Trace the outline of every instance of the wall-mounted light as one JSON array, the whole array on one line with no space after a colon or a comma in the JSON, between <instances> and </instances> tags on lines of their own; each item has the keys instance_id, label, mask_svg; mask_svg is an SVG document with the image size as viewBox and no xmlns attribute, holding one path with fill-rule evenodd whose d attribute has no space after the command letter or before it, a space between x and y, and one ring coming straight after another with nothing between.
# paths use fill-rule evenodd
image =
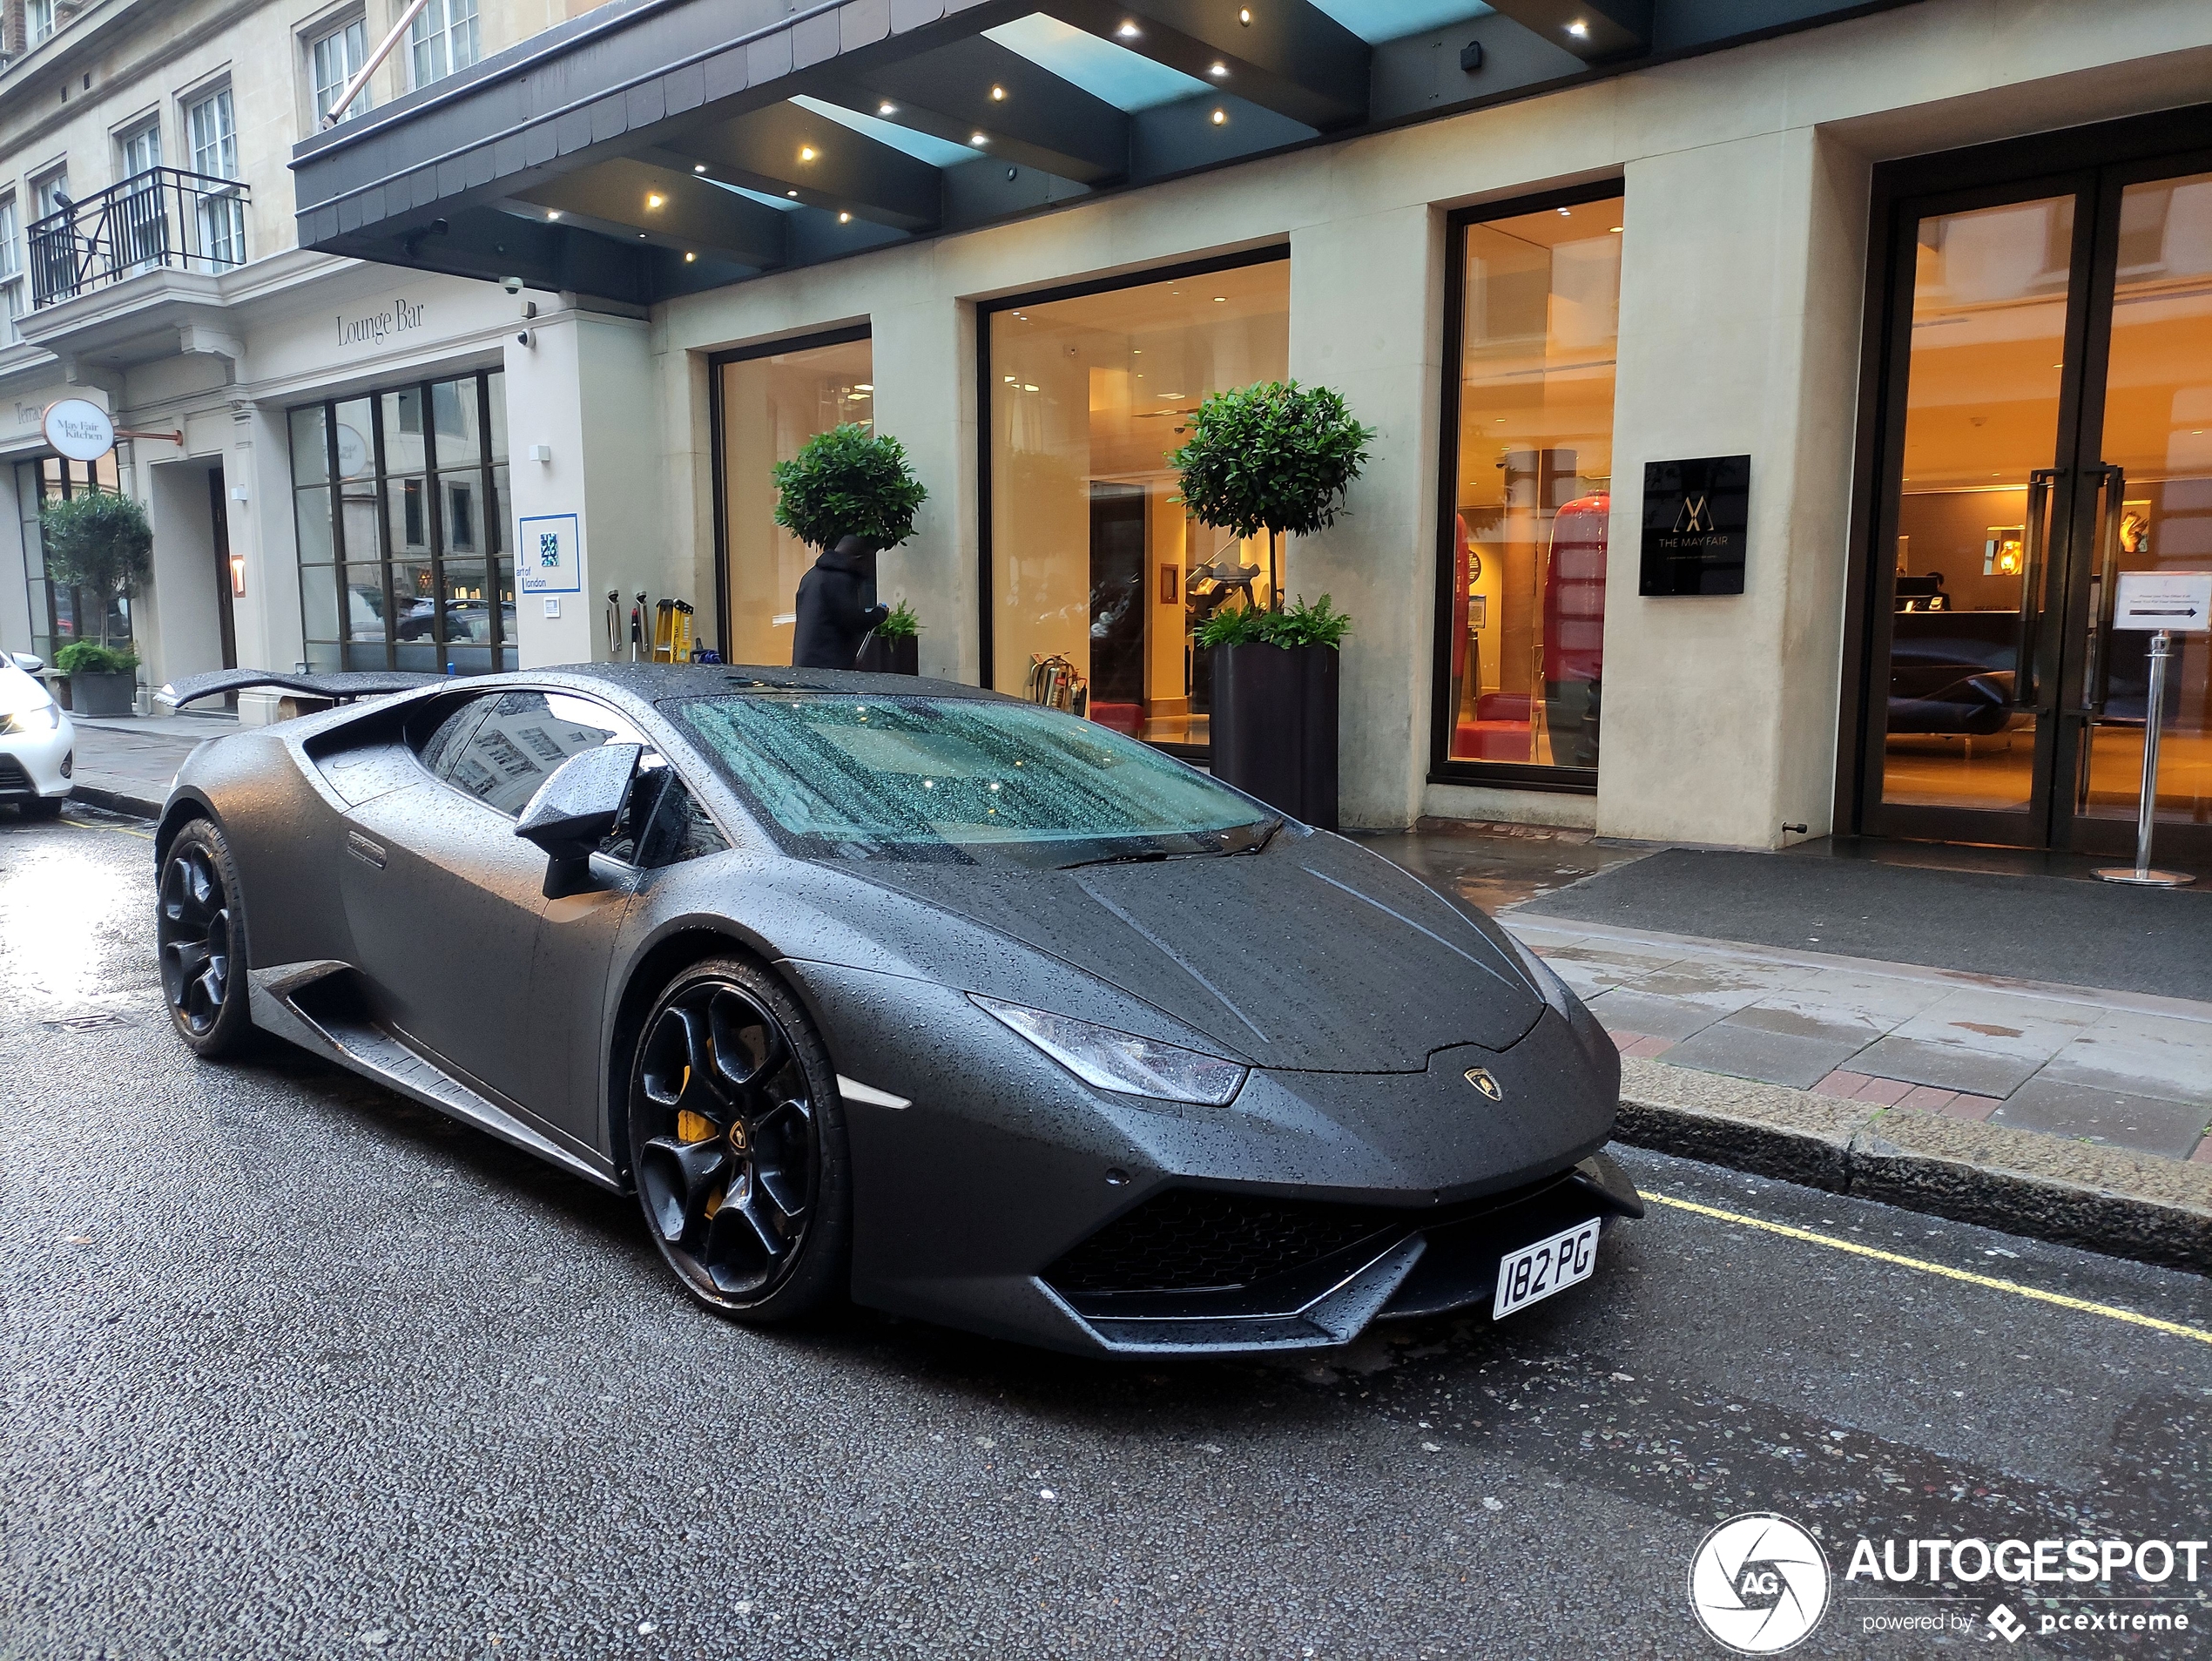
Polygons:
<instances>
[{"instance_id":1,"label":"wall-mounted light","mask_svg":"<svg viewBox=\"0 0 2212 1661\"><path fill-rule=\"evenodd\" d=\"M799 161L806 163L810 163L816 159L818 153L815 148L810 145L804 145L799 151Z\"/></svg>"},{"instance_id":2,"label":"wall-mounted light","mask_svg":"<svg viewBox=\"0 0 2212 1661\"><path fill-rule=\"evenodd\" d=\"M234 598L246 598L246 559L243 554L233 553L228 557L228 562L232 594Z\"/></svg>"},{"instance_id":3,"label":"wall-mounted light","mask_svg":"<svg viewBox=\"0 0 2212 1661\"><path fill-rule=\"evenodd\" d=\"M1248 9L1239 9L1238 20L1241 25L1249 26L1252 20L1251 11Z\"/></svg>"},{"instance_id":4,"label":"wall-mounted light","mask_svg":"<svg viewBox=\"0 0 2212 1661\"><path fill-rule=\"evenodd\" d=\"M1219 126L1226 124L1227 118L1225 109L1217 108L1211 111L1211 124Z\"/></svg>"},{"instance_id":5,"label":"wall-mounted light","mask_svg":"<svg viewBox=\"0 0 2212 1661\"><path fill-rule=\"evenodd\" d=\"M853 390L862 393L872 394L874 389L873 383L854 383Z\"/></svg>"}]
</instances>

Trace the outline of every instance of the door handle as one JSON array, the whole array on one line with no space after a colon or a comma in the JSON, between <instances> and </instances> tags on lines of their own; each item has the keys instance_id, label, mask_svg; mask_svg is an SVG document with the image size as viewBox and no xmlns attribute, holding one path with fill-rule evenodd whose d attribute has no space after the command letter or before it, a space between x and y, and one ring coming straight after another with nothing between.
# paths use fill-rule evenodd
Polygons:
<instances>
[{"instance_id":1,"label":"door handle","mask_svg":"<svg viewBox=\"0 0 2212 1661\"><path fill-rule=\"evenodd\" d=\"M2054 483L2065 469L2036 469L2029 474L2024 531L2022 583L2016 642L2013 708L2031 711L2038 707L2036 649L2041 614L2041 589L2047 564L2051 500Z\"/></svg>"},{"instance_id":2,"label":"door handle","mask_svg":"<svg viewBox=\"0 0 2212 1661\"><path fill-rule=\"evenodd\" d=\"M2124 469L2115 464L2094 469L2103 498L2098 521L2096 544L2098 592L2092 617L2090 647L2085 671L2084 713L2092 719L2103 716L2109 692L2110 662L2109 642L2116 611L2116 582L2125 489Z\"/></svg>"},{"instance_id":3,"label":"door handle","mask_svg":"<svg viewBox=\"0 0 2212 1661\"><path fill-rule=\"evenodd\" d=\"M358 832L349 830L347 834L347 850L350 854L374 868L381 870L386 867L386 851L381 846Z\"/></svg>"}]
</instances>

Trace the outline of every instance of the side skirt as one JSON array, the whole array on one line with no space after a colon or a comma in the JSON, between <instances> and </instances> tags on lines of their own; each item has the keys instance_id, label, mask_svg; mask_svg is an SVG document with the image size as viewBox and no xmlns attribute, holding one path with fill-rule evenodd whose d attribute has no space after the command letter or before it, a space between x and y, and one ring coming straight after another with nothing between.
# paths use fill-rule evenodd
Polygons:
<instances>
[{"instance_id":1,"label":"side skirt","mask_svg":"<svg viewBox=\"0 0 2212 1661\"><path fill-rule=\"evenodd\" d=\"M275 966L249 972L250 1015L256 1026L611 1192L623 1192L617 1178L544 1135L410 1047L390 1030L374 1022L351 986L352 966L334 959Z\"/></svg>"}]
</instances>

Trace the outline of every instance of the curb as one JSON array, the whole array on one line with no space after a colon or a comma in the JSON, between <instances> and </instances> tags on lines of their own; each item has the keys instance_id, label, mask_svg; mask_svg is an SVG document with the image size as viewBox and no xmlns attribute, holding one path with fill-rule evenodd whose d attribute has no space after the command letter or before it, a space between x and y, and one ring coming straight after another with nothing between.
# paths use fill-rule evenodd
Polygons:
<instances>
[{"instance_id":1,"label":"curb","mask_svg":"<svg viewBox=\"0 0 2212 1661\"><path fill-rule=\"evenodd\" d=\"M122 792L79 783L73 786L68 801L143 819L159 820L165 804Z\"/></svg>"},{"instance_id":2,"label":"curb","mask_svg":"<svg viewBox=\"0 0 2212 1661\"><path fill-rule=\"evenodd\" d=\"M1966 1222L2202 1274L2212 1272L2212 1165L2162 1158L2014 1128L1843 1100L1791 1088L1701 1072L1648 1059L1624 1057L1617 1136L1622 1142Z\"/></svg>"}]
</instances>

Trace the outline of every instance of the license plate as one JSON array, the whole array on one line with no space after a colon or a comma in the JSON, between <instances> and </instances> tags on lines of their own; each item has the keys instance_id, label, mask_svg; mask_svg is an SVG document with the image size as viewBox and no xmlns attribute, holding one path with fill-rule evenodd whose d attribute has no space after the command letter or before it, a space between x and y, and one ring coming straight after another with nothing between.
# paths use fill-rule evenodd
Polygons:
<instances>
[{"instance_id":1,"label":"license plate","mask_svg":"<svg viewBox=\"0 0 2212 1661\"><path fill-rule=\"evenodd\" d=\"M1501 1262L1493 1312L1494 1320L1502 1318L1590 1277L1594 1270L1601 1219L1593 1219L1504 1257Z\"/></svg>"}]
</instances>

